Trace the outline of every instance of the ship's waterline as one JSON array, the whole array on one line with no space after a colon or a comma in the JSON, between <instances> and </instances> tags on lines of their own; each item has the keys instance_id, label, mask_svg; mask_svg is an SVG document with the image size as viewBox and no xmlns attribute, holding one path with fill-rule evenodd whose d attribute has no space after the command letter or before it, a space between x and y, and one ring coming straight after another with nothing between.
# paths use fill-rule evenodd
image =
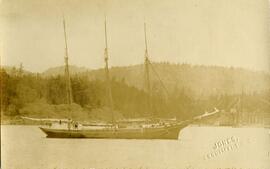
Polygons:
<instances>
[{"instance_id":1,"label":"ship's waterline","mask_svg":"<svg viewBox=\"0 0 270 169\"><path fill-rule=\"evenodd\" d=\"M148 168L173 169L184 168L223 169L227 168L258 169L269 169L270 151L270 140L269 129L259 128L242 128L220 127L208 127L190 126L182 130L179 135L179 140L138 140L116 139L49 139L45 137L45 134L40 131L37 126L1 126L1 133L2 137L1 142L1 156L2 168L9 169L27 169L42 168L40 169L59 168L64 169L75 168L79 169L90 168L100 169L105 168Z\"/></svg>"}]
</instances>

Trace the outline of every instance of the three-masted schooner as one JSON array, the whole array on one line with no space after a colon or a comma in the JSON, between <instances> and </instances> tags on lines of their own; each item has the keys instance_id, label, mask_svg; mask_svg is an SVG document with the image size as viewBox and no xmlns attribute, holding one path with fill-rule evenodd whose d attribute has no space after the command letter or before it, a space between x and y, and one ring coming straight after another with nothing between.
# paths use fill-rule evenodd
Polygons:
<instances>
[{"instance_id":1,"label":"three-masted schooner","mask_svg":"<svg viewBox=\"0 0 270 169\"><path fill-rule=\"evenodd\" d=\"M187 126L191 123L200 119L214 114L218 112L216 109L214 112L201 115L189 120L184 121L156 122L150 120L135 124L133 123L129 123L125 125L119 125L116 121L113 112L113 102L111 92L110 80L108 64L109 55L108 54L107 34L107 30L106 19L105 21L105 47L104 52L105 70L105 74L106 80L109 105L111 113L111 122L101 125L98 124L90 126L85 126L79 125L75 127L67 127L63 128L43 127L39 127L45 134L46 132L47 137L54 138L100 138L123 139L178 139L178 135L181 129ZM66 37L65 25L65 21L63 21L65 40L65 50L66 54L65 59L65 71L67 79L67 93L68 103L71 104L72 102L72 95L71 91L69 70L68 61L68 53ZM150 91L149 66L150 62L149 60L148 53L146 33L146 26L144 23L145 43L145 59L146 81L146 89L149 95ZM148 96L148 104L150 104L150 96Z\"/></svg>"}]
</instances>

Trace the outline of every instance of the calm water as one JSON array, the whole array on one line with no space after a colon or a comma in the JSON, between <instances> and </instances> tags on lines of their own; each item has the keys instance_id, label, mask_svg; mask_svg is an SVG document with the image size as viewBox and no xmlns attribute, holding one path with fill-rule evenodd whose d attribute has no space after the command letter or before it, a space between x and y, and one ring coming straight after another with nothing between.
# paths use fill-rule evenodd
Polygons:
<instances>
[{"instance_id":1,"label":"calm water","mask_svg":"<svg viewBox=\"0 0 270 169\"><path fill-rule=\"evenodd\" d=\"M82 169L119 169L123 168L128 169L153 169L212 169L270 169L270 138L269 129L257 128L240 128L218 127L188 127L181 131L179 140L124 140L102 139L49 139L39 130L38 126L1 126L1 161L3 169L43 169L47 168L52 169L67 169L71 168Z\"/></svg>"}]
</instances>

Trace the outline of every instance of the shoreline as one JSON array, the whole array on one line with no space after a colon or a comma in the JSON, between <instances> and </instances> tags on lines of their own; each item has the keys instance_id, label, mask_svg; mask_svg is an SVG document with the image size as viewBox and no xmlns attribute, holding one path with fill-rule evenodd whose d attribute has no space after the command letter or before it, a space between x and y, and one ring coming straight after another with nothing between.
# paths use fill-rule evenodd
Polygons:
<instances>
[{"instance_id":1,"label":"shoreline","mask_svg":"<svg viewBox=\"0 0 270 169\"><path fill-rule=\"evenodd\" d=\"M2 120L1 118L1 122L0 125L15 125L13 126L20 125L25 125L30 126L41 125L45 125L49 123L43 122L33 121L29 120L25 120L21 118L20 119L12 120ZM188 126L193 127L220 127L237 128L261 128L270 129L270 125L247 125L231 126L226 125L204 124L191 124Z\"/></svg>"},{"instance_id":2,"label":"shoreline","mask_svg":"<svg viewBox=\"0 0 270 169\"><path fill-rule=\"evenodd\" d=\"M20 116L2 116L1 119L1 125L44 125L45 123L46 122L34 121L22 119Z\"/></svg>"}]
</instances>

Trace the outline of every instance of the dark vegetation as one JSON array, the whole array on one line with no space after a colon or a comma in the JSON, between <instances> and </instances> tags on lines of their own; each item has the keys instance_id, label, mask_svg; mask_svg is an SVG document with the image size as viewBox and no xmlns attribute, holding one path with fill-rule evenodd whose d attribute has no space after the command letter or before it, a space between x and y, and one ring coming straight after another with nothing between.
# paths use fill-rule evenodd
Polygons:
<instances>
[{"instance_id":1,"label":"dark vegetation","mask_svg":"<svg viewBox=\"0 0 270 169\"><path fill-rule=\"evenodd\" d=\"M248 71L243 69L199 66L193 66L185 64L179 65L164 63L155 64L156 70L160 77L156 78L152 71L151 80L152 87L151 104L151 112L148 111L147 101L148 95L143 89L143 67L139 65L127 67L117 67L111 69L111 82L114 110L117 118L137 118L152 115L156 117L176 117L179 119L185 119L211 110L215 107L228 112L233 108L239 111L270 114L270 75L266 73ZM65 78L62 73L62 69L55 69L60 72L53 72L54 75L39 74L22 71L22 68L1 68L1 115L7 118L26 116L41 118L66 118L70 116L82 120L102 120L110 118L110 113L108 107L106 84L104 81L104 73L102 69L91 71L83 69L83 72L78 71L71 76L72 90L74 103L70 107L67 103ZM164 87L160 81L164 81Z\"/></svg>"}]
</instances>

